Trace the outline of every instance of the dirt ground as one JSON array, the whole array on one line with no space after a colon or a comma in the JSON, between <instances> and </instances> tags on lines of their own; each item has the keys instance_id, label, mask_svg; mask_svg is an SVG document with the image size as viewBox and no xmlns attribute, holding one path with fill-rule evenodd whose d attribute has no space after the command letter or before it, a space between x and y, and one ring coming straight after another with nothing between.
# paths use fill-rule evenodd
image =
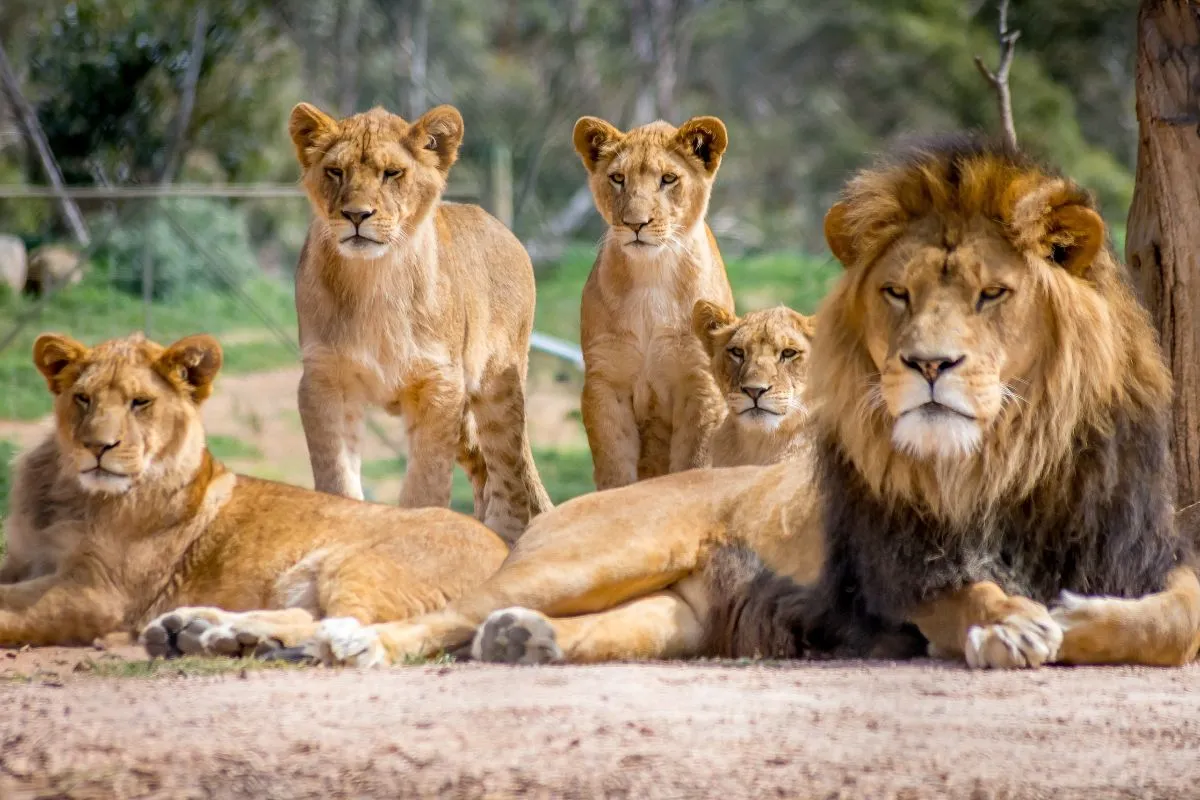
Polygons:
<instances>
[{"instance_id":1,"label":"dirt ground","mask_svg":"<svg viewBox=\"0 0 1200 800\"><path fill-rule=\"evenodd\" d=\"M901 664L840 662L776 665L657 664L527 668L458 664L363 672L327 670L248 670L212 677L98 678L89 668L96 660L138 655L130 647L106 651L55 648L0 657L0 798L33 798L580 797L1056 798L1175 798L1200 796L1200 669L1045 669L1037 672L981 673L930 662Z\"/></svg>"}]
</instances>

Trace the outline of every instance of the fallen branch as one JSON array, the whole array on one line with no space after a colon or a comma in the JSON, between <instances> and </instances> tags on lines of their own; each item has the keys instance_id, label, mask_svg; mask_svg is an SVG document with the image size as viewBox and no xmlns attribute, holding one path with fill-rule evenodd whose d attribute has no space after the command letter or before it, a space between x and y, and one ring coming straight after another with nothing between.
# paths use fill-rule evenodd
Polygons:
<instances>
[{"instance_id":1,"label":"fallen branch","mask_svg":"<svg viewBox=\"0 0 1200 800\"><path fill-rule=\"evenodd\" d=\"M1008 14L1009 0L999 0L998 40L1000 51L1000 60L998 68L993 72L984 63L983 58L977 55L974 60L979 71L996 92L999 112L1006 145L1014 150L1018 148L1012 109L1009 76L1015 50L1015 45L1021 34L1020 30L1010 30L1008 26Z\"/></svg>"}]
</instances>

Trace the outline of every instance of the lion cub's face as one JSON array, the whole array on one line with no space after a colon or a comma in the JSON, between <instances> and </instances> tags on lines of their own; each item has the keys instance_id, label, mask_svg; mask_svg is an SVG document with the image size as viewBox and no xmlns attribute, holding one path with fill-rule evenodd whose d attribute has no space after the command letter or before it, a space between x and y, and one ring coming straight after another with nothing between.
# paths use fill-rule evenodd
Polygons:
<instances>
[{"instance_id":1,"label":"lion cub's face","mask_svg":"<svg viewBox=\"0 0 1200 800\"><path fill-rule=\"evenodd\" d=\"M911 224L862 279L858 294L866 315L866 346L879 374L879 397L894 421L893 443L916 457L961 458L978 450L987 431L1009 403L1019 402L1045 321L1029 267L992 220L976 219L964 223L930 218Z\"/></svg>"},{"instance_id":2,"label":"lion cub's face","mask_svg":"<svg viewBox=\"0 0 1200 800\"><path fill-rule=\"evenodd\" d=\"M589 181L596 207L609 226L609 236L630 258L656 257L681 250L685 238L695 232L705 217L713 180L728 142L724 124L715 117L695 117L677 129L661 120L623 133L609 123L594 117L582 117L574 128L574 145L588 171Z\"/></svg>"},{"instance_id":3,"label":"lion cub's face","mask_svg":"<svg viewBox=\"0 0 1200 800\"><path fill-rule=\"evenodd\" d=\"M739 319L723 308L708 301L696 302L693 312L694 331L711 358L712 372L718 384L725 393L729 413L739 424L769 430L777 428L788 416L805 413L802 396L807 374L808 356L815 327L813 320L785 307L780 307L752 312Z\"/></svg>"},{"instance_id":4,"label":"lion cub's face","mask_svg":"<svg viewBox=\"0 0 1200 800\"><path fill-rule=\"evenodd\" d=\"M55 415L63 468L86 492L120 494L149 479L160 479L178 469L194 468L205 444L198 408L211 391L211 383L221 364L221 349L215 340L207 336L190 336L165 349L138 336L110 341L91 349L67 337L46 333L34 343L34 360L55 396Z\"/></svg>"},{"instance_id":5,"label":"lion cub's face","mask_svg":"<svg viewBox=\"0 0 1200 800\"><path fill-rule=\"evenodd\" d=\"M378 259L406 242L429 215L444 190L449 169L456 159L464 129L460 113L450 105L434 108L412 124L380 108L338 120L303 102L293 109L288 127L303 171L303 181L318 220L324 225L324 232L345 259Z\"/></svg>"}]
</instances>

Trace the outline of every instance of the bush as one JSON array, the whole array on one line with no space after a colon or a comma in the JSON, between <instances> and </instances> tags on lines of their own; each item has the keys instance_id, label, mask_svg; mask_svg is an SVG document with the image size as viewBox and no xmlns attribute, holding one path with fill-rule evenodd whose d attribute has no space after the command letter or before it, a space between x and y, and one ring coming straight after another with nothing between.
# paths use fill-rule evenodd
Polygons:
<instances>
[{"instance_id":1,"label":"bush","mask_svg":"<svg viewBox=\"0 0 1200 800\"><path fill-rule=\"evenodd\" d=\"M117 222L98 249L96 261L100 269L106 271L113 285L131 294L140 295L143 290L143 264L151 264L154 299L166 299L188 290L229 291L257 273L257 268L244 215L228 205L217 201L200 199L162 200L143 213Z\"/></svg>"}]
</instances>

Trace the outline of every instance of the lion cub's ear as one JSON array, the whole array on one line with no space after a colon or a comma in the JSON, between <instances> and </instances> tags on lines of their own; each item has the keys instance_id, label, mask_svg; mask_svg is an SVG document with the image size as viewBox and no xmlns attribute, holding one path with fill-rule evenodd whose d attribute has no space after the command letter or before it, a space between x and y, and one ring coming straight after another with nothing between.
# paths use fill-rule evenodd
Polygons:
<instances>
[{"instance_id":1,"label":"lion cub's ear","mask_svg":"<svg viewBox=\"0 0 1200 800\"><path fill-rule=\"evenodd\" d=\"M1042 243L1050 250L1050 259L1077 277L1086 273L1104 244L1106 232L1103 220L1093 209L1080 205L1065 205L1052 210L1047 220L1047 229Z\"/></svg>"},{"instance_id":2,"label":"lion cub's ear","mask_svg":"<svg viewBox=\"0 0 1200 800\"><path fill-rule=\"evenodd\" d=\"M306 169L313 163L321 145L337 134L338 123L330 116L308 103L300 103L293 108L289 118L288 130L295 147L299 163Z\"/></svg>"},{"instance_id":3,"label":"lion cub's ear","mask_svg":"<svg viewBox=\"0 0 1200 800\"><path fill-rule=\"evenodd\" d=\"M68 368L78 363L88 352L88 348L72 338L58 334L43 334L35 341L33 349L33 360L36 367L44 377L51 392L58 395L72 383Z\"/></svg>"},{"instance_id":4,"label":"lion cub's ear","mask_svg":"<svg viewBox=\"0 0 1200 800\"><path fill-rule=\"evenodd\" d=\"M792 315L796 325L811 342L816 333L816 317L804 315L792 309L788 309Z\"/></svg>"},{"instance_id":5,"label":"lion cub's ear","mask_svg":"<svg viewBox=\"0 0 1200 800\"><path fill-rule=\"evenodd\" d=\"M835 258L846 268L850 268L855 265L856 256L853 245L853 238L850 234L846 222L847 206L841 202L837 202L829 210L824 219L824 232L827 243Z\"/></svg>"},{"instance_id":6,"label":"lion cub's ear","mask_svg":"<svg viewBox=\"0 0 1200 800\"><path fill-rule=\"evenodd\" d=\"M736 323L737 319L733 313L721 306L706 300L699 300L694 304L692 319L693 331L704 347L710 357L715 354L717 332Z\"/></svg>"},{"instance_id":7,"label":"lion cub's ear","mask_svg":"<svg viewBox=\"0 0 1200 800\"><path fill-rule=\"evenodd\" d=\"M710 116L704 116L691 118L681 126L676 135L676 140L682 145L686 152L699 160L708 174L713 175L718 169L722 156L728 146L728 136L726 127L720 119Z\"/></svg>"},{"instance_id":8,"label":"lion cub's ear","mask_svg":"<svg viewBox=\"0 0 1200 800\"><path fill-rule=\"evenodd\" d=\"M623 134L614 126L606 121L596 117L585 116L576 121L573 133L573 140L574 148L580 156L586 169L590 172L594 169L608 147L622 138Z\"/></svg>"},{"instance_id":9,"label":"lion cub's ear","mask_svg":"<svg viewBox=\"0 0 1200 800\"><path fill-rule=\"evenodd\" d=\"M156 370L170 381L189 392L194 402L200 403L211 394L213 382L222 364L222 351L218 342L211 336L202 334L185 337L166 349L155 364Z\"/></svg>"},{"instance_id":10,"label":"lion cub's ear","mask_svg":"<svg viewBox=\"0 0 1200 800\"><path fill-rule=\"evenodd\" d=\"M465 130L464 122L460 112L451 105L441 105L430 110L412 124L408 136L410 144L413 148L427 150L436 154L438 161L438 168L444 175L456 161Z\"/></svg>"}]
</instances>

